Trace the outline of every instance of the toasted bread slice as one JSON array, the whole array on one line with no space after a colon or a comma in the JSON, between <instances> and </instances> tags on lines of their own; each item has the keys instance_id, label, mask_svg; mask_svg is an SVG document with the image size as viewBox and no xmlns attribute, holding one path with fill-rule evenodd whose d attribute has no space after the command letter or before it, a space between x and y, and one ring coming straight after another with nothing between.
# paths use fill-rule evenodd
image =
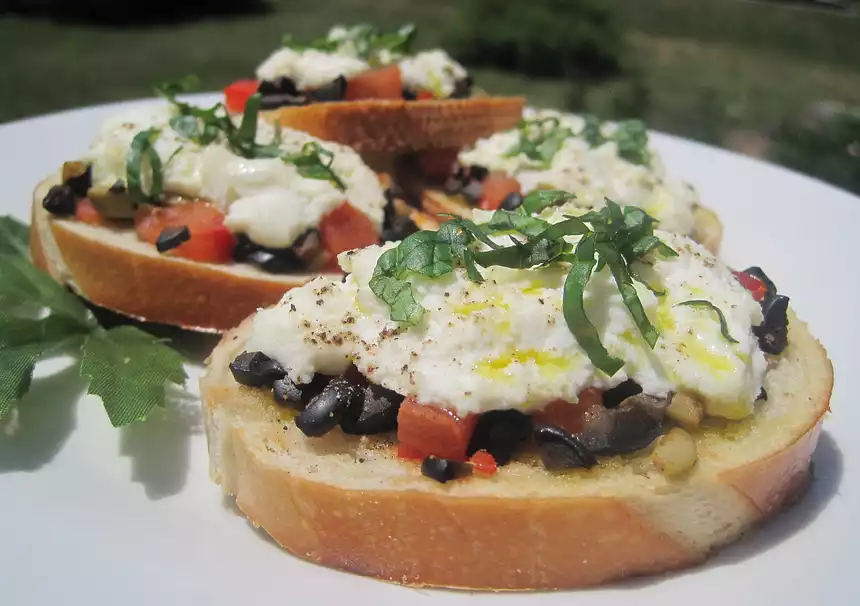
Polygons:
<instances>
[{"instance_id":1,"label":"toasted bread slice","mask_svg":"<svg viewBox=\"0 0 860 606\"><path fill-rule=\"evenodd\" d=\"M472 208L463 200L462 196L450 195L440 190L427 188L422 193L421 205L425 216L421 217L427 225L435 216L437 225L442 219L437 217L438 215L451 214L467 217L471 216ZM696 205L694 209L694 227L690 237L704 246L712 253L718 254L723 232L722 226L716 214L711 210L700 205Z\"/></svg>"},{"instance_id":2,"label":"toasted bread slice","mask_svg":"<svg viewBox=\"0 0 860 606\"><path fill-rule=\"evenodd\" d=\"M42 208L41 202L51 186L60 182L56 176L41 181L35 190L32 205L31 256L36 265L92 303L135 319L178 326L186 329L210 332L221 332L235 326L255 310L276 303L291 287L300 286L320 274L313 273L279 275L269 274L247 264L213 264L197 262L158 253L154 246L139 240L134 230L99 227L52 216Z\"/></svg>"},{"instance_id":3,"label":"toasted bread slice","mask_svg":"<svg viewBox=\"0 0 860 606\"><path fill-rule=\"evenodd\" d=\"M427 149L458 148L470 145L481 138L515 126L522 116L524 97L477 97L467 99L407 101L397 100L372 100L314 104L296 107L285 107L263 113L266 117L284 126L307 132L315 137L348 145L360 153L401 152Z\"/></svg>"},{"instance_id":4,"label":"toasted bread slice","mask_svg":"<svg viewBox=\"0 0 860 606\"><path fill-rule=\"evenodd\" d=\"M349 436L336 429L322 438L306 438L294 425L291 412L276 405L268 392L238 385L227 366L243 348L251 326L250 319L226 335L211 356L201 382L212 475L253 524L266 530L278 543L297 556L318 563L405 584L500 590L568 588L594 585L626 577L678 569L703 561L714 548L724 545L796 499L808 484L810 461L830 399L833 377L825 349L791 313L789 345L768 372L765 383L768 397L747 420L724 427L712 426L694 434L700 460L687 474L671 480L651 467L646 453L603 459L595 469L548 473L535 457L521 456L490 477L474 476L441 484L422 476L417 464L397 459L392 437Z\"/></svg>"}]
</instances>

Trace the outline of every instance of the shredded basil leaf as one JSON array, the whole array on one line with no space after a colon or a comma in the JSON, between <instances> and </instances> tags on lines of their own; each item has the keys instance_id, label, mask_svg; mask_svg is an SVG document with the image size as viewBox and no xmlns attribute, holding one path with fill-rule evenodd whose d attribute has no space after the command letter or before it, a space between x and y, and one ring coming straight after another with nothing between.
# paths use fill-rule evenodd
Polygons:
<instances>
[{"instance_id":1,"label":"shredded basil leaf","mask_svg":"<svg viewBox=\"0 0 860 606\"><path fill-rule=\"evenodd\" d=\"M526 215L531 215L538 214L547 208L562 204L575 198L575 195L559 190L537 190L530 193L523 198L523 202L520 207Z\"/></svg>"},{"instance_id":2,"label":"shredded basil leaf","mask_svg":"<svg viewBox=\"0 0 860 606\"><path fill-rule=\"evenodd\" d=\"M325 180L330 182L341 191L345 191L346 187L344 183L331 168L334 158L334 154L313 141L305 144L299 153L283 156L283 160L294 165L302 176L306 178Z\"/></svg>"},{"instance_id":3,"label":"shredded basil leaf","mask_svg":"<svg viewBox=\"0 0 860 606\"><path fill-rule=\"evenodd\" d=\"M722 311L715 305L709 301L705 300L689 300L676 304L676 306L688 306L696 308L707 309L714 312L717 315L720 326L721 333L724 339L730 343L737 343L739 342L730 335L726 319Z\"/></svg>"},{"instance_id":4,"label":"shredded basil leaf","mask_svg":"<svg viewBox=\"0 0 860 606\"><path fill-rule=\"evenodd\" d=\"M163 176L161 160L153 145L160 133L158 129L152 128L137 133L132 141L126 163L126 181L129 192L135 202L142 203L152 200L163 193ZM146 176L148 170L149 191L144 191L143 182Z\"/></svg>"}]
</instances>

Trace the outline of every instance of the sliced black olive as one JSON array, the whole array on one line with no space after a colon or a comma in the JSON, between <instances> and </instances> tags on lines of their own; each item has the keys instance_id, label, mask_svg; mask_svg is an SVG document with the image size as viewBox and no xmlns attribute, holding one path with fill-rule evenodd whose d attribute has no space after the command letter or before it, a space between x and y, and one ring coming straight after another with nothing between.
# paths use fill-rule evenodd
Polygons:
<instances>
[{"instance_id":1,"label":"sliced black olive","mask_svg":"<svg viewBox=\"0 0 860 606\"><path fill-rule=\"evenodd\" d=\"M290 78L285 76L281 76L272 81L261 81L257 91L262 96L283 94L290 95L298 95L299 93L294 81Z\"/></svg>"},{"instance_id":2,"label":"sliced black olive","mask_svg":"<svg viewBox=\"0 0 860 606\"><path fill-rule=\"evenodd\" d=\"M275 360L258 351L254 352L243 352L231 362L230 369L235 380L240 384L251 387L271 387L275 381L284 377L287 373L280 364Z\"/></svg>"},{"instance_id":3,"label":"sliced black olive","mask_svg":"<svg viewBox=\"0 0 860 606\"><path fill-rule=\"evenodd\" d=\"M402 89L402 98L407 101L412 101L417 99L417 93L408 88L404 86Z\"/></svg>"},{"instance_id":4,"label":"sliced black olive","mask_svg":"<svg viewBox=\"0 0 860 606\"><path fill-rule=\"evenodd\" d=\"M767 298L775 295L778 293L777 288L773 281L769 278L761 268L757 266L752 266L743 270L743 273L751 275L757 278L763 282L767 289Z\"/></svg>"},{"instance_id":5,"label":"sliced black olive","mask_svg":"<svg viewBox=\"0 0 860 606\"><path fill-rule=\"evenodd\" d=\"M75 214L77 205L77 201L72 189L69 185L55 185L49 190L42 203L44 209L53 215L62 216L67 216Z\"/></svg>"},{"instance_id":6,"label":"sliced black olive","mask_svg":"<svg viewBox=\"0 0 860 606\"><path fill-rule=\"evenodd\" d=\"M603 392L603 397L602 404L607 408L615 408L629 397L642 393L642 387L632 379L628 379L614 387Z\"/></svg>"},{"instance_id":7,"label":"sliced black olive","mask_svg":"<svg viewBox=\"0 0 860 606\"><path fill-rule=\"evenodd\" d=\"M577 435L591 452L598 454L619 454L636 451L649 445L663 433L663 417L669 400L641 393L627 398L614 409L600 409L586 420L585 428Z\"/></svg>"},{"instance_id":8,"label":"sliced black olive","mask_svg":"<svg viewBox=\"0 0 860 606\"><path fill-rule=\"evenodd\" d=\"M501 203L500 208L504 210L512 211L515 210L521 206L523 202L523 196L518 192L511 192L505 196Z\"/></svg>"},{"instance_id":9,"label":"sliced black olive","mask_svg":"<svg viewBox=\"0 0 860 606\"><path fill-rule=\"evenodd\" d=\"M779 355L787 345L788 320L787 313L789 298L784 295L776 295L765 300L762 305L763 319L762 324L753 328L753 332L758 338L760 347L766 354Z\"/></svg>"},{"instance_id":10,"label":"sliced black olive","mask_svg":"<svg viewBox=\"0 0 860 606\"><path fill-rule=\"evenodd\" d=\"M297 409L301 409L305 405L301 388L286 376L273 382L273 393L275 401L282 405Z\"/></svg>"},{"instance_id":11,"label":"sliced black olive","mask_svg":"<svg viewBox=\"0 0 860 606\"><path fill-rule=\"evenodd\" d=\"M88 191L92 185L92 165L79 161L72 161L63 163L62 174L62 180L64 184L69 186L76 197L81 198L86 197Z\"/></svg>"},{"instance_id":12,"label":"sliced black olive","mask_svg":"<svg viewBox=\"0 0 860 606\"><path fill-rule=\"evenodd\" d=\"M407 236L418 231L418 227L412 220L407 217L399 216L395 216L388 225L384 227L381 234L381 238L383 242L394 241L398 241L403 239Z\"/></svg>"},{"instance_id":13,"label":"sliced black olive","mask_svg":"<svg viewBox=\"0 0 860 606\"><path fill-rule=\"evenodd\" d=\"M309 101L314 102L333 102L342 101L345 99L347 84L346 78L341 75L330 82L326 84L308 92Z\"/></svg>"},{"instance_id":14,"label":"sliced black olive","mask_svg":"<svg viewBox=\"0 0 860 606\"><path fill-rule=\"evenodd\" d=\"M319 253L321 247L321 243L319 231L315 229L311 229L300 236L296 240L290 247L294 255L305 264L310 264Z\"/></svg>"},{"instance_id":15,"label":"sliced black olive","mask_svg":"<svg viewBox=\"0 0 860 606\"><path fill-rule=\"evenodd\" d=\"M455 82L455 86L450 98L454 99L461 98L467 98L471 96L473 81L471 77L467 75L465 78L460 79Z\"/></svg>"},{"instance_id":16,"label":"sliced black olive","mask_svg":"<svg viewBox=\"0 0 860 606\"><path fill-rule=\"evenodd\" d=\"M243 234L237 234L236 239L236 243L233 254L234 259L239 262L244 262L249 260L250 255L260 249L260 247L249 239L247 235Z\"/></svg>"},{"instance_id":17,"label":"sliced black olive","mask_svg":"<svg viewBox=\"0 0 860 606\"><path fill-rule=\"evenodd\" d=\"M474 164L469 166L468 175L471 180L484 181L487 177L489 173L489 169L483 166Z\"/></svg>"},{"instance_id":18,"label":"sliced black olive","mask_svg":"<svg viewBox=\"0 0 860 606\"><path fill-rule=\"evenodd\" d=\"M252 242L244 233L237 236L237 243L234 249L233 256L236 261L250 263L269 273L277 274L294 272L305 267L307 263L298 257L293 247L277 249L269 249ZM296 241L301 245L302 254L307 254L312 259L311 250L315 253L318 249L319 243L318 237L311 236L311 232L317 233L312 229Z\"/></svg>"},{"instance_id":19,"label":"sliced black olive","mask_svg":"<svg viewBox=\"0 0 860 606\"><path fill-rule=\"evenodd\" d=\"M756 399L758 401L766 401L768 400L768 396L767 392L764 387L762 387Z\"/></svg>"},{"instance_id":20,"label":"sliced black olive","mask_svg":"<svg viewBox=\"0 0 860 606\"><path fill-rule=\"evenodd\" d=\"M296 418L296 426L306 435L310 437L318 437L324 435L336 427L340 422L348 407L361 404L362 390L343 376L338 376L331 380L321 393L313 398Z\"/></svg>"},{"instance_id":21,"label":"sliced black olive","mask_svg":"<svg viewBox=\"0 0 860 606\"><path fill-rule=\"evenodd\" d=\"M498 465L504 465L508 463L518 448L527 438L531 429L531 422L528 416L516 410L495 410L482 414L479 418L469 444L467 453L471 455L480 450L487 450L493 457Z\"/></svg>"},{"instance_id":22,"label":"sliced black olive","mask_svg":"<svg viewBox=\"0 0 860 606\"><path fill-rule=\"evenodd\" d=\"M272 95L261 96L260 104L261 110L273 110L281 107L294 106L301 106L307 104L307 98L300 95L299 96L286 94L274 94Z\"/></svg>"},{"instance_id":23,"label":"sliced black olive","mask_svg":"<svg viewBox=\"0 0 860 606\"><path fill-rule=\"evenodd\" d=\"M595 465L597 461L593 454L589 451L580 439L559 427L545 424L535 424L532 433L545 468L551 471L575 468L589 468Z\"/></svg>"},{"instance_id":24,"label":"sliced black olive","mask_svg":"<svg viewBox=\"0 0 860 606\"><path fill-rule=\"evenodd\" d=\"M395 430L397 426L397 416L404 397L379 385L371 384L364 387L362 397L358 405L350 406L345 412L340 424L344 433L360 435L371 435Z\"/></svg>"},{"instance_id":25,"label":"sliced black olive","mask_svg":"<svg viewBox=\"0 0 860 606\"><path fill-rule=\"evenodd\" d=\"M191 239L190 232L188 226L180 226L178 227L167 227L162 230L157 239L155 244L158 252L163 253L175 248Z\"/></svg>"},{"instance_id":26,"label":"sliced black olive","mask_svg":"<svg viewBox=\"0 0 860 606\"><path fill-rule=\"evenodd\" d=\"M467 475L471 471L470 466L452 460L431 456L426 457L422 462L421 471L423 475L439 482L444 483L453 479Z\"/></svg>"},{"instance_id":27,"label":"sliced black olive","mask_svg":"<svg viewBox=\"0 0 860 606\"><path fill-rule=\"evenodd\" d=\"M480 199L481 199L483 187L481 182L477 180L473 180L464 186L461 192L467 199L470 203L477 204Z\"/></svg>"}]
</instances>

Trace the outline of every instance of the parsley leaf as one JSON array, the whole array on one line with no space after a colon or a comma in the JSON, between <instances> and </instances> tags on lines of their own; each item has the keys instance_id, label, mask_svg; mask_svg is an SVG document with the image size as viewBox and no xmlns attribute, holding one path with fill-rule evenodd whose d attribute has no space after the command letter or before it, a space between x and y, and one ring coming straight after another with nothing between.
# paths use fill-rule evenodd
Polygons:
<instances>
[{"instance_id":1,"label":"parsley leaf","mask_svg":"<svg viewBox=\"0 0 860 606\"><path fill-rule=\"evenodd\" d=\"M0 420L4 417L29 389L36 362L61 354L68 353L81 356L81 373L92 377L91 392L100 395L114 425L120 425L144 418L153 407L164 402L164 382L184 383L185 376L180 355L137 328L129 327L107 330L100 327L92 313L80 299L33 265L28 258L26 244L28 237L28 228L10 217L0 218L0 350ZM106 368L104 363L110 357L112 368Z\"/></svg>"},{"instance_id":2,"label":"parsley leaf","mask_svg":"<svg viewBox=\"0 0 860 606\"><path fill-rule=\"evenodd\" d=\"M675 305L687 306L710 310L716 314L720 325L721 336L730 343L738 343L738 341L731 336L729 332L726 318L722 311L715 305L711 302L706 300L688 300Z\"/></svg>"},{"instance_id":3,"label":"parsley leaf","mask_svg":"<svg viewBox=\"0 0 860 606\"><path fill-rule=\"evenodd\" d=\"M182 356L151 335L133 326L120 326L109 330L100 329L88 337L84 345L81 363L81 375L90 378L88 393L101 397L112 424L116 427L145 419L149 413L164 402L166 383L184 384L186 376L182 366Z\"/></svg>"}]
</instances>

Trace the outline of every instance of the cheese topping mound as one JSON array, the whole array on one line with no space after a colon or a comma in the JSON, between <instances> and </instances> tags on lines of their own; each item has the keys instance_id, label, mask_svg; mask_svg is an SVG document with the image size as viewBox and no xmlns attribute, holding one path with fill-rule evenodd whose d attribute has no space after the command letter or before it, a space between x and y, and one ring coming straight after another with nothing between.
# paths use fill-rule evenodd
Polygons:
<instances>
[{"instance_id":1,"label":"cheese topping mound","mask_svg":"<svg viewBox=\"0 0 860 606\"><path fill-rule=\"evenodd\" d=\"M441 49L420 52L407 56L384 49L374 53L371 62L366 60L359 43L362 30L361 26L351 27L333 26L325 39L330 48L323 50L312 48L305 49L281 48L273 52L256 70L258 79L272 81L280 77L288 77L294 82L298 90L309 90L326 84L340 76L347 78L380 66L395 64L399 65L404 86L415 91L422 90L431 92L436 98L447 98L454 92L457 82L467 77L467 70Z\"/></svg>"},{"instance_id":2,"label":"cheese topping mound","mask_svg":"<svg viewBox=\"0 0 860 606\"><path fill-rule=\"evenodd\" d=\"M653 350L644 342L607 267L592 276L585 291L585 310L609 352L626 363L612 378L595 368L568 328L562 312L563 286L569 267L564 263L534 269L482 268L484 283L470 282L462 268L434 280L416 274L409 278L416 301L426 310L416 327L401 326L390 319L390 309L371 292L368 284L379 256L393 245L350 251L339 256L341 266L350 275L342 282L320 278L287 293L277 306L257 313L246 349L261 352L281 362L294 382L309 382L315 373L340 374L352 363L371 381L405 395L464 414L500 409L538 410L557 399L573 402L585 387L610 388L631 377L649 394L660 395L682 390L702 397L708 414L739 420L751 413L766 371L766 360L750 327L762 321L760 306L725 267L702 247L687 238L660 231L656 234L679 254L671 258L647 257L633 267L652 287L666 292L661 298L636 282L637 293L660 336ZM723 311L733 343L723 337L717 315L711 310L677 304L694 299L708 301ZM574 244L579 236L567 237Z\"/></svg>"},{"instance_id":3,"label":"cheese topping mound","mask_svg":"<svg viewBox=\"0 0 860 606\"><path fill-rule=\"evenodd\" d=\"M166 102L106 119L99 133L82 159L93 164L93 186L108 186L126 178L126 162L132 139L142 130L156 128L160 132L153 145L163 164L164 189L167 193L207 199L226 212L225 224L233 231L246 234L254 243L273 248L287 247L306 231L317 226L324 215L346 201L369 217L377 228L381 228L385 203L383 190L376 175L351 148L334 143L323 142L299 131L282 129L281 149L288 154L298 154L306 143L315 141L335 155L331 167L347 188L344 192L328 181L303 177L294 165L277 158L248 159L233 153L223 139L202 146L185 139L170 127L169 121L178 111ZM257 128L257 143L266 144L275 139L274 127L261 119Z\"/></svg>"},{"instance_id":4,"label":"cheese topping mound","mask_svg":"<svg viewBox=\"0 0 860 606\"><path fill-rule=\"evenodd\" d=\"M648 164L634 164L621 156L617 144L610 138L617 125L610 123L601 124L601 133L610 140L593 148L581 134L586 123L582 117L546 110L526 111L525 119L558 118L561 128L569 128L574 134L566 139L547 166L542 166L522 153L509 158L508 153L519 142L519 131L515 129L504 131L478 141L472 149L461 152L459 160L466 165L481 165L493 171L506 171L521 183L523 195L538 189L557 189L576 194L576 199L561 212L578 215L603 206L607 197L623 206L637 206L659 221L662 229L686 235L692 233L694 224L693 211L698 201L698 194L689 184L669 179L659 155L650 147Z\"/></svg>"}]
</instances>

